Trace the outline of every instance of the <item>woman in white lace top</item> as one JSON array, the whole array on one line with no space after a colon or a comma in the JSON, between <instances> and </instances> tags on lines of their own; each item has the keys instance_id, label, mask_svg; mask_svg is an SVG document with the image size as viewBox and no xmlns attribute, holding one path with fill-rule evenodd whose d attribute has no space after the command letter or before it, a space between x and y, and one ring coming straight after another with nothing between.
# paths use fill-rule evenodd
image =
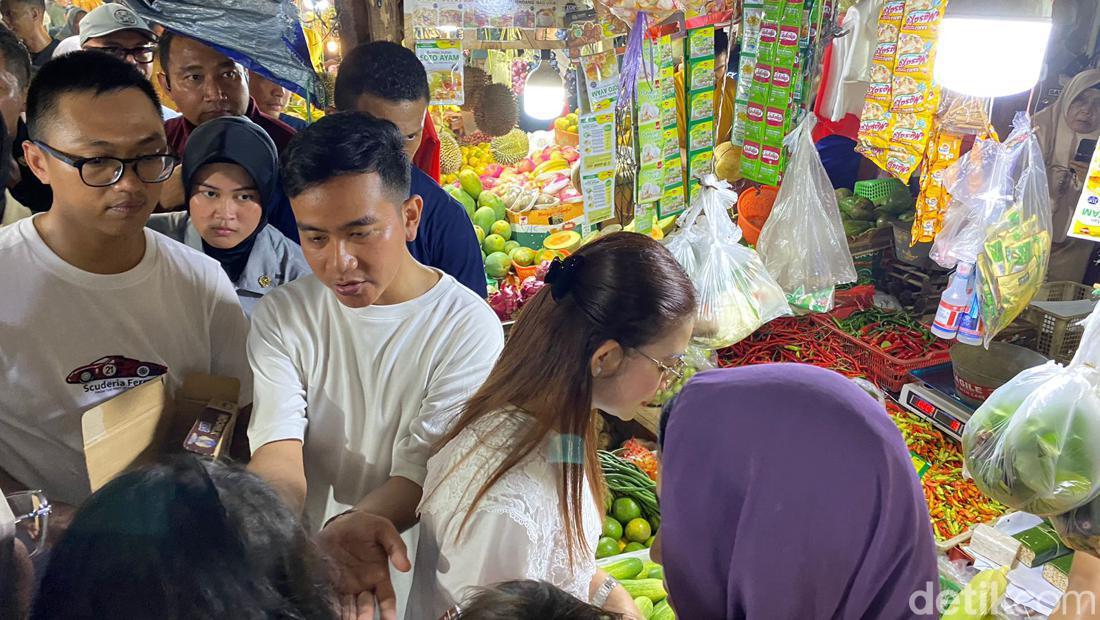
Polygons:
<instances>
[{"instance_id":1,"label":"woman in white lace top","mask_svg":"<svg viewBox=\"0 0 1100 620\"><path fill-rule=\"evenodd\" d=\"M430 461L420 511L421 529L406 620L437 619L461 599L469 588L518 579L547 581L580 599L628 617L640 615L627 592L595 567L594 550L601 530L603 481L595 451L595 408L627 420L679 371L692 330L695 307L694 289L681 267L662 245L641 234L616 233L588 245L564 261L554 261L546 277L547 284L522 312L489 379L473 397Z\"/></svg>"}]
</instances>

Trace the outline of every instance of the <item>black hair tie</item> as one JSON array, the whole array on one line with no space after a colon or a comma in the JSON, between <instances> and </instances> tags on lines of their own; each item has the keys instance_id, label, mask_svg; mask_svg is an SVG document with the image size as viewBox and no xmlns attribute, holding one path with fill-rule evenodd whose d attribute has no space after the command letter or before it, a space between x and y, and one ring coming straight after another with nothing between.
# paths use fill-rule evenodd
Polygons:
<instances>
[{"instance_id":1,"label":"black hair tie","mask_svg":"<svg viewBox=\"0 0 1100 620\"><path fill-rule=\"evenodd\" d=\"M573 255L565 259L555 258L550 265L545 278L545 282L550 285L552 295L555 301L560 301L572 291L578 280L580 271L583 266L584 260L582 256Z\"/></svg>"}]
</instances>

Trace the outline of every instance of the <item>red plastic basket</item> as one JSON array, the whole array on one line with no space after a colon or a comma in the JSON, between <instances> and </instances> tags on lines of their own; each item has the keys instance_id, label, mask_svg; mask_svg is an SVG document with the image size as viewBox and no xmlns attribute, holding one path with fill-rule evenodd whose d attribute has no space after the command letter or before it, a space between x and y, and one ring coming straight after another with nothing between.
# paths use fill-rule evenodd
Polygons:
<instances>
[{"instance_id":1,"label":"red plastic basket","mask_svg":"<svg viewBox=\"0 0 1100 620\"><path fill-rule=\"evenodd\" d=\"M934 351L923 357L905 360L894 357L848 334L836 326L829 314L815 314L812 318L828 327L835 335L846 353L854 358L871 373L871 380L883 389L893 392L900 392L903 386L911 381L909 374L913 371L950 362L949 347L939 351Z\"/></svg>"}]
</instances>

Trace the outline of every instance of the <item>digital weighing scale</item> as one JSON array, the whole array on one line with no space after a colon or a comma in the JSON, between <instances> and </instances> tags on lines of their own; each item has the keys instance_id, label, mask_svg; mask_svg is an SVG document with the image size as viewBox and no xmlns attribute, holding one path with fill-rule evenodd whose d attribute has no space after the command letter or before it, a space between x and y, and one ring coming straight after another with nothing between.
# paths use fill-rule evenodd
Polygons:
<instances>
[{"instance_id":1,"label":"digital weighing scale","mask_svg":"<svg viewBox=\"0 0 1100 620\"><path fill-rule=\"evenodd\" d=\"M904 385L899 397L900 404L910 411L928 420L936 427L955 440L960 441L966 424L976 409L961 400L956 393L952 365L946 363L925 369L915 370L911 374L917 381Z\"/></svg>"}]
</instances>

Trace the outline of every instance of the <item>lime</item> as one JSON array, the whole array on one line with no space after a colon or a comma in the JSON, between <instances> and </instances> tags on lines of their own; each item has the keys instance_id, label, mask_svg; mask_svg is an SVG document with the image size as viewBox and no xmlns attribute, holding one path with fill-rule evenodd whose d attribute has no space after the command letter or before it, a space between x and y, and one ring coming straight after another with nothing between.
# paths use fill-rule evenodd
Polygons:
<instances>
[{"instance_id":1,"label":"lime","mask_svg":"<svg viewBox=\"0 0 1100 620\"><path fill-rule=\"evenodd\" d=\"M641 509L638 503L634 499L624 497L615 500L611 513L613 517L621 523L627 523L641 516ZM648 535L642 538L643 541Z\"/></svg>"},{"instance_id":2,"label":"lime","mask_svg":"<svg viewBox=\"0 0 1100 620\"><path fill-rule=\"evenodd\" d=\"M596 551L596 558L602 558L609 557L617 554L620 552L619 541L612 538L604 537L599 540Z\"/></svg>"},{"instance_id":3,"label":"lime","mask_svg":"<svg viewBox=\"0 0 1100 620\"><path fill-rule=\"evenodd\" d=\"M640 551L646 548L643 544L635 542L630 542L624 547L624 552L629 553L633 552Z\"/></svg>"},{"instance_id":4,"label":"lime","mask_svg":"<svg viewBox=\"0 0 1100 620\"><path fill-rule=\"evenodd\" d=\"M627 523L625 530L625 536L628 541L632 542L643 543L652 536L652 530L649 522L641 518L635 518Z\"/></svg>"},{"instance_id":5,"label":"lime","mask_svg":"<svg viewBox=\"0 0 1100 620\"><path fill-rule=\"evenodd\" d=\"M603 527L602 536L617 539L622 538L623 534L623 528L620 522L608 516L603 523Z\"/></svg>"}]
</instances>

